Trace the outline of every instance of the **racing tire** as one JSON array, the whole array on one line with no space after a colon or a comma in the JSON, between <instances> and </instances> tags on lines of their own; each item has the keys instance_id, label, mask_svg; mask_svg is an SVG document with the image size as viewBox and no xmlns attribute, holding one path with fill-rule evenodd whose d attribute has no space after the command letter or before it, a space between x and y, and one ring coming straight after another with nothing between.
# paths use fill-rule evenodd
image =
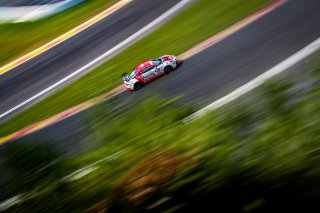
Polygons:
<instances>
[{"instance_id":1,"label":"racing tire","mask_svg":"<svg viewBox=\"0 0 320 213\"><path fill-rule=\"evenodd\" d=\"M167 66L165 66L164 69L164 73L167 74L173 71L173 67L169 65Z\"/></svg>"},{"instance_id":2,"label":"racing tire","mask_svg":"<svg viewBox=\"0 0 320 213\"><path fill-rule=\"evenodd\" d=\"M134 85L134 90L137 90L142 88L143 86L143 84L139 82L136 82Z\"/></svg>"}]
</instances>

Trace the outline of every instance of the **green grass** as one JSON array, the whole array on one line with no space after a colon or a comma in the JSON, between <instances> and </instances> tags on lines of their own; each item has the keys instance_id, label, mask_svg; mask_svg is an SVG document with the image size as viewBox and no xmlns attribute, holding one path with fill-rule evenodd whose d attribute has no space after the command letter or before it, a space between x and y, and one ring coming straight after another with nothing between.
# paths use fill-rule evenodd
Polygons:
<instances>
[{"instance_id":1,"label":"green grass","mask_svg":"<svg viewBox=\"0 0 320 213\"><path fill-rule=\"evenodd\" d=\"M116 86L122 83L120 77L121 73L130 71L134 66L143 60L159 56L163 54L179 54L205 39L222 30L268 4L272 0L263 0L259 1L253 0L235 0L231 1L217 0L200 0L185 11L163 26L125 51L80 79L14 117L0 126L0 136L4 136L18 130L27 125L54 114L96 96L104 93Z\"/></svg>"},{"instance_id":2,"label":"green grass","mask_svg":"<svg viewBox=\"0 0 320 213\"><path fill-rule=\"evenodd\" d=\"M109 7L119 0L87 0L87 1L60 13L38 21L23 23L9 23L0 25L0 66L1 66L35 49L68 31L102 11Z\"/></svg>"}]
</instances>

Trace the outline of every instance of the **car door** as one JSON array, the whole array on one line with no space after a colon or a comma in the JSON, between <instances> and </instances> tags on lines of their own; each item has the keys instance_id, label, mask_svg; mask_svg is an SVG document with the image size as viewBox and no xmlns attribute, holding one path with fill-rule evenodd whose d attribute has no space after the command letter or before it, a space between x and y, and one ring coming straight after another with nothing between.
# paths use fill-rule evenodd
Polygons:
<instances>
[{"instance_id":1,"label":"car door","mask_svg":"<svg viewBox=\"0 0 320 213\"><path fill-rule=\"evenodd\" d=\"M152 62L157 68L154 70L159 78L161 76L164 74L164 67L167 65L160 59L155 59L157 60L153 60Z\"/></svg>"},{"instance_id":2,"label":"car door","mask_svg":"<svg viewBox=\"0 0 320 213\"><path fill-rule=\"evenodd\" d=\"M158 72L155 70L157 70L156 67L152 66L151 66L144 68L141 72L141 78L144 83L147 83L153 80L158 77Z\"/></svg>"}]
</instances>

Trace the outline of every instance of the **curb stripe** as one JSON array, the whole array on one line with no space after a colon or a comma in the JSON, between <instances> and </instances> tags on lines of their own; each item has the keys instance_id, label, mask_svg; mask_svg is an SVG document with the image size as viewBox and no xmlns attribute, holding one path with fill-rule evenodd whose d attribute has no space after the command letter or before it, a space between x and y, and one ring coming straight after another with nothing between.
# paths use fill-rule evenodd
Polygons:
<instances>
[{"instance_id":1,"label":"curb stripe","mask_svg":"<svg viewBox=\"0 0 320 213\"><path fill-rule=\"evenodd\" d=\"M38 122L31 125L5 137L0 138L0 145L10 140L19 138L48 126L58 122L90 107L101 102L102 101L112 97L126 90L127 89L123 86L125 85L121 85L107 93L80 104L70 108L60 113Z\"/></svg>"},{"instance_id":2,"label":"curb stripe","mask_svg":"<svg viewBox=\"0 0 320 213\"><path fill-rule=\"evenodd\" d=\"M177 56L183 60L184 60L191 57L215 44L226 38L236 32L252 23L263 16L277 8L286 2L288 0L276 0L275 2L260 10L256 12L248 17L220 32L211 37L190 49L183 53Z\"/></svg>"},{"instance_id":3,"label":"curb stripe","mask_svg":"<svg viewBox=\"0 0 320 213\"><path fill-rule=\"evenodd\" d=\"M122 0L117 3L87 21L73 29L55 39L44 45L25 55L8 64L1 67L0 70L0 75L1 75L33 58L50 49L58 44L59 44L73 36L79 33L85 29L96 23L102 19L106 17L123 7L129 3L134 0Z\"/></svg>"}]
</instances>

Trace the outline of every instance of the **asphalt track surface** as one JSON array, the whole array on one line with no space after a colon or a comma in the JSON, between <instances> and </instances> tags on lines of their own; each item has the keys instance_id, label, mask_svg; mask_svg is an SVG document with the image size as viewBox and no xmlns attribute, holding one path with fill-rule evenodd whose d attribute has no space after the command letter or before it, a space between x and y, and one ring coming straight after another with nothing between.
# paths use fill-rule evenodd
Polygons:
<instances>
[{"instance_id":1,"label":"asphalt track surface","mask_svg":"<svg viewBox=\"0 0 320 213\"><path fill-rule=\"evenodd\" d=\"M186 60L180 68L174 72L156 81L133 94L129 92L123 94L124 98L131 96L141 96L141 94L148 94L160 93L166 97L174 97L183 95L183 99L199 107L202 107L225 95L235 89L251 80L292 55L315 40L320 36L320 15L319 11L320 5L320 0L291 0L280 7L253 23L213 46Z\"/></svg>"},{"instance_id":2,"label":"asphalt track surface","mask_svg":"<svg viewBox=\"0 0 320 213\"><path fill-rule=\"evenodd\" d=\"M320 35L320 14L318 8L320 8L320 1L316 0L291 0L280 7L246 27L213 46L185 60L183 65L177 70L155 81L138 91L134 92L125 92L119 95L119 100L133 100L137 97L160 94L166 97L184 96L182 98L200 108L210 103L254 78L287 58L318 38ZM86 54L86 50L97 47L93 52L99 52L101 39L99 42L87 39L94 44L81 45L77 46L79 51L75 53L68 49L62 48L68 53L61 55L55 55L55 51L46 53L40 56L40 58L48 59L48 55L53 55L53 60L43 61L41 65L50 69L66 71L73 66L77 66L78 60L66 65L61 62L68 61L75 57L86 58L90 58L90 54ZM40 77L35 75L30 79L25 79L32 83L39 78L44 77L45 81L41 83L46 86L45 82L50 82L51 78L45 78L47 73L43 74L40 68ZM12 96L14 101L18 94L14 94L9 87L10 97L2 91L2 85L0 79L0 96L5 94L5 100L10 100ZM127 22L123 20L123 26L118 26L119 22L115 21L112 23L118 23L114 28L120 28L127 27ZM24 84L24 75L17 74L18 79ZM85 35L102 32L94 32L92 28ZM110 32L113 28L107 30L103 30L102 34ZM58 77L62 74L59 72L52 77ZM97 25L98 29L104 25L100 23ZM69 120L73 123L77 116ZM56 125L66 125L66 121ZM68 45L74 41L69 41L64 44ZM12 76L17 73L9 71ZM125 13L129 20L130 15ZM13 83L17 78L12 78ZM108 17L110 23L112 17ZM53 68L49 66L54 64ZM62 63L54 63L58 61Z\"/></svg>"},{"instance_id":3,"label":"asphalt track surface","mask_svg":"<svg viewBox=\"0 0 320 213\"><path fill-rule=\"evenodd\" d=\"M1 0L0 3L0 7L6 6L7 8L8 6L12 7L27 6L42 5L55 3L63 1L64 0L40 0L36 1L24 0Z\"/></svg>"},{"instance_id":4,"label":"asphalt track surface","mask_svg":"<svg viewBox=\"0 0 320 213\"><path fill-rule=\"evenodd\" d=\"M19 104L53 84L88 63L127 38L160 16L179 2L179 0L169 0L165 1L161 0L134 0L129 4L80 33L33 59L0 76L0 115ZM3 118L2 121L18 112L18 110Z\"/></svg>"}]
</instances>

